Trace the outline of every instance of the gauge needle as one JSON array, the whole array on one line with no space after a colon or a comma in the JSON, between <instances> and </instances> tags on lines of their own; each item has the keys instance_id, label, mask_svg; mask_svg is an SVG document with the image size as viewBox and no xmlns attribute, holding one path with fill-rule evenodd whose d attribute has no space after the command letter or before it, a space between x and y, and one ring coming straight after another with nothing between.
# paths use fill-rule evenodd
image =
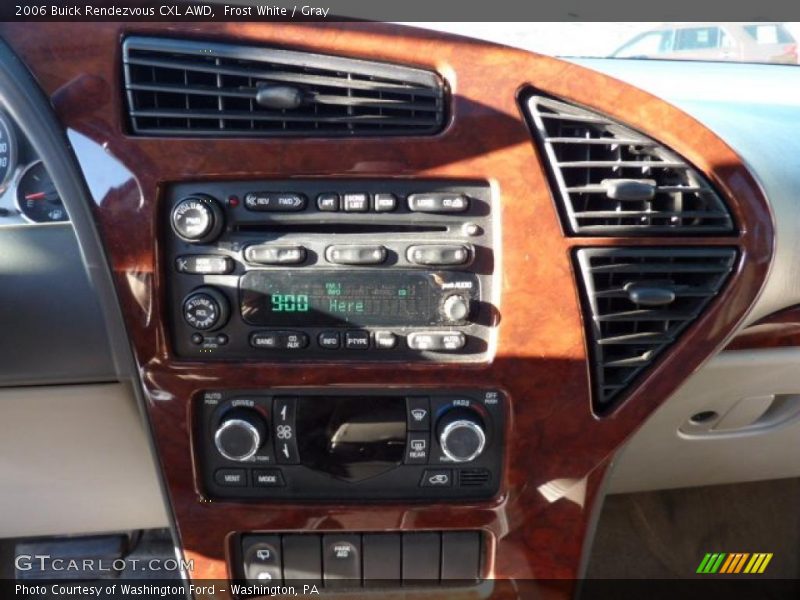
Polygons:
<instances>
[{"instance_id":1,"label":"gauge needle","mask_svg":"<svg viewBox=\"0 0 800 600\"><path fill-rule=\"evenodd\" d=\"M36 192L38 193L34 193L28 194L24 196L26 200L37 200L45 198L47 194L44 192Z\"/></svg>"}]
</instances>

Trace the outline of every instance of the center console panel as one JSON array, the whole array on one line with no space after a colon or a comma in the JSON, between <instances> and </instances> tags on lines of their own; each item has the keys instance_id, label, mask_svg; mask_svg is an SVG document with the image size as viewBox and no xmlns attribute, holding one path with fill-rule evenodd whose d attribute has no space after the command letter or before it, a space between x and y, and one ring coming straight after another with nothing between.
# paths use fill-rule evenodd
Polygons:
<instances>
[{"instance_id":1,"label":"center console panel","mask_svg":"<svg viewBox=\"0 0 800 600\"><path fill-rule=\"evenodd\" d=\"M307 180L183 183L168 188L166 202L166 267L173 348L177 356L199 360L246 359L277 361L396 361L479 362L489 359L496 314L492 276L496 268L493 247L493 200L490 185L481 182L406 180Z\"/></svg>"},{"instance_id":2,"label":"center console panel","mask_svg":"<svg viewBox=\"0 0 800 600\"><path fill-rule=\"evenodd\" d=\"M437 391L409 389L300 389L206 392L196 402L196 446L205 494L210 498L227 499L350 501L377 500L463 500L492 498L499 492L506 424L506 397L496 390L467 390Z\"/></svg>"}]
</instances>

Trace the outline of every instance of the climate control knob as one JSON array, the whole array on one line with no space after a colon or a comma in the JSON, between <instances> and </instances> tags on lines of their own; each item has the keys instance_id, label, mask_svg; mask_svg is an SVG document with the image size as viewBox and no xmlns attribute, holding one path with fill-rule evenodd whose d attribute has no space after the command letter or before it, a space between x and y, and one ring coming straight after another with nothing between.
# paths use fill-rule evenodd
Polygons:
<instances>
[{"instance_id":1,"label":"climate control knob","mask_svg":"<svg viewBox=\"0 0 800 600\"><path fill-rule=\"evenodd\" d=\"M217 450L224 458L235 461L245 461L254 456L266 440L267 428L264 418L256 410L248 408L237 408L229 411L223 418L214 435L214 440Z\"/></svg>"},{"instance_id":2,"label":"climate control knob","mask_svg":"<svg viewBox=\"0 0 800 600\"><path fill-rule=\"evenodd\" d=\"M187 324L197 330L206 331L216 329L225 325L229 316L229 305L225 295L214 288L206 286L198 288L186 297L183 303L183 317Z\"/></svg>"},{"instance_id":3,"label":"climate control knob","mask_svg":"<svg viewBox=\"0 0 800 600\"><path fill-rule=\"evenodd\" d=\"M459 294L453 294L445 298L442 304L441 309L442 315L447 321L454 322L462 321L467 318L470 312L470 299L466 296Z\"/></svg>"},{"instance_id":4,"label":"climate control knob","mask_svg":"<svg viewBox=\"0 0 800 600\"><path fill-rule=\"evenodd\" d=\"M222 231L224 224L224 214L218 202L212 197L200 194L196 194L183 199L173 208L171 216L172 227L175 234L183 240L192 243L207 243L217 238Z\"/></svg>"},{"instance_id":5,"label":"climate control knob","mask_svg":"<svg viewBox=\"0 0 800 600\"><path fill-rule=\"evenodd\" d=\"M475 411L465 408L453 408L444 414L437 423L437 433L440 446L445 456L455 462L469 462L480 456L486 446L486 436L482 419Z\"/></svg>"}]
</instances>

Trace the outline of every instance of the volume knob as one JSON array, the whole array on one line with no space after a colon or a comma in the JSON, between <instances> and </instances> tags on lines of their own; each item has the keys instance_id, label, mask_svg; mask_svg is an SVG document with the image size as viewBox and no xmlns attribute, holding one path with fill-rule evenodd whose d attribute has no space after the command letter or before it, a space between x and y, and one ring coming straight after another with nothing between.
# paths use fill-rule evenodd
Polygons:
<instances>
[{"instance_id":1,"label":"volume knob","mask_svg":"<svg viewBox=\"0 0 800 600\"><path fill-rule=\"evenodd\" d=\"M181 239L190 243L206 243L212 241L218 237L224 227L224 214L218 202L212 197L200 194L196 194L180 200L172 210L171 219L173 231Z\"/></svg>"},{"instance_id":2,"label":"volume knob","mask_svg":"<svg viewBox=\"0 0 800 600\"><path fill-rule=\"evenodd\" d=\"M483 423L479 415L470 409L454 408L443 415L437 424L437 430L440 447L445 456L451 460L458 463L471 461L480 456L486 446L486 436Z\"/></svg>"},{"instance_id":3,"label":"volume knob","mask_svg":"<svg viewBox=\"0 0 800 600\"><path fill-rule=\"evenodd\" d=\"M470 310L470 299L462 294L453 294L445 298L442 304L441 310L442 314L447 321L454 322L459 322L464 320L469 316Z\"/></svg>"},{"instance_id":4,"label":"volume knob","mask_svg":"<svg viewBox=\"0 0 800 600\"><path fill-rule=\"evenodd\" d=\"M214 437L214 443L219 453L226 459L236 461L245 461L254 456L265 440L267 429L263 417L256 410L245 408L236 408L226 414L216 431Z\"/></svg>"}]
</instances>

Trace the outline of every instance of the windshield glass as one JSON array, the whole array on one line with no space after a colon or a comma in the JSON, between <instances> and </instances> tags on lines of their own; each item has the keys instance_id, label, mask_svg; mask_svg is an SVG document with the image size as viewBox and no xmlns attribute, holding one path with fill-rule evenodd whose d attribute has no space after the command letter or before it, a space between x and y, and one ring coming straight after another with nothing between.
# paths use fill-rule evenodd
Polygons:
<instances>
[{"instance_id":1,"label":"windshield glass","mask_svg":"<svg viewBox=\"0 0 800 600\"><path fill-rule=\"evenodd\" d=\"M758 22L586 23L521 23L408 23L412 25L470 36L554 56L574 58L579 57L718 61L798 65L798 49L797 42L800 38L800 22Z\"/></svg>"}]
</instances>

